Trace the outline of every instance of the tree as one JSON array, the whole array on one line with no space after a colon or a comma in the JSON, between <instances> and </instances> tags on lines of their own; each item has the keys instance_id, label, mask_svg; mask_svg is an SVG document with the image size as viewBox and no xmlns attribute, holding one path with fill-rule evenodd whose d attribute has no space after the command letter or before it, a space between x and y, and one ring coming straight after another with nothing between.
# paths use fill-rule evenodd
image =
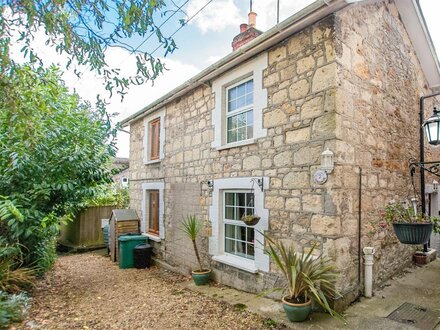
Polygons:
<instances>
[{"instance_id":1,"label":"tree","mask_svg":"<svg viewBox=\"0 0 440 330\"><path fill-rule=\"evenodd\" d=\"M137 47L130 46L126 40L136 36L148 39L153 35L165 51L165 55L174 51L177 47L172 38L163 36L156 22L161 17L171 13L167 20L181 10L182 5L175 10L165 11L165 1L160 0L6 0L0 3L1 16L0 21L0 74L6 72L15 65L9 56L10 44L20 41L24 43L22 51L31 63L37 62L42 64L42 60L31 46L31 42L36 32L40 29L44 29L47 37L46 45L55 46L58 54L67 54L68 60L67 68L76 61L79 65L86 65L104 77L106 88L111 94L114 88L123 96L130 84L140 85L147 80L154 80L164 69L163 63L147 51L137 53L136 58L137 72L134 76L126 77L120 76L119 68L110 68L106 61L105 52L109 47L122 47L133 53L138 51ZM180 24L184 24L184 20L180 20Z\"/></svg>"},{"instance_id":2,"label":"tree","mask_svg":"<svg viewBox=\"0 0 440 330\"><path fill-rule=\"evenodd\" d=\"M54 66L49 69L35 68L27 66L16 67L12 75L8 77L0 75L0 235L8 237L10 241L20 243L26 250L26 264L37 263L44 268L49 267L53 259L54 239L58 232L59 218L70 218L85 199L92 197L102 184L112 182L108 165L111 157L115 155L115 147L112 141L112 132L105 109L100 108L96 111L91 110L90 104L81 102L78 96L70 93L60 78L60 73Z\"/></svg>"}]
</instances>

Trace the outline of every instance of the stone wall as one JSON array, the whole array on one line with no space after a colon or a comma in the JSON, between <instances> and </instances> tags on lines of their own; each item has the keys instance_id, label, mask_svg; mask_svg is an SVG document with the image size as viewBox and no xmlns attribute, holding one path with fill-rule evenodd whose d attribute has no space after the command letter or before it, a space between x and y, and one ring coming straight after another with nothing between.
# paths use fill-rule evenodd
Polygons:
<instances>
[{"instance_id":1,"label":"stone wall","mask_svg":"<svg viewBox=\"0 0 440 330\"><path fill-rule=\"evenodd\" d=\"M361 242L362 246L372 246L376 248L374 271L374 278L377 285L410 262L413 248L400 244L390 229L381 228L379 224L382 220L380 213L390 200L401 200L415 194L410 181L408 163L410 157L418 158L419 124L418 113L420 96L430 94L414 50L393 1L382 1L374 4L351 6L337 13L335 25L336 33L336 59L338 67L338 90L336 96L336 135L338 143L336 151L339 173L349 201L353 200L354 207L343 212L343 223L347 221L354 223L358 217L357 200L358 193L357 174L362 168L362 210Z\"/></svg>"},{"instance_id":2,"label":"stone wall","mask_svg":"<svg viewBox=\"0 0 440 330\"><path fill-rule=\"evenodd\" d=\"M387 238L389 233L378 230L378 213L389 199L407 194L409 186L407 163L409 156L417 156L417 121L418 97L427 92L419 64L393 4L380 3L372 5L353 5L301 31L268 51L268 65L264 73L263 87L267 89L268 97L267 107L263 111L263 125L267 130L267 137L258 139L255 144L222 150L211 148L215 130L211 125L215 96L209 84L197 88L166 107L165 128L165 157L159 164L143 165L142 148L144 130L142 118L131 125L130 183L131 205L141 216L142 183L153 179L165 181L165 240L155 244L156 253L168 263L186 273L196 263L189 243L177 228L185 213L195 213L208 223L208 211L212 201L205 185L200 186L201 181L228 177L263 176L269 178L269 187L265 191L265 206L269 211L269 234L293 244L300 250L309 248L316 242L319 250L333 259L342 274L336 287L353 300L359 290L358 224L360 167L362 171L362 210L361 245L376 247L375 279L381 281L408 260L411 250ZM254 293L277 285L279 279L272 263L270 274L252 274L210 260L208 253L209 226L200 241L203 258L214 270L216 279L228 285ZM327 147L335 153L335 168L324 185L313 184L312 176L320 164L320 155Z\"/></svg>"},{"instance_id":3,"label":"stone wall","mask_svg":"<svg viewBox=\"0 0 440 330\"><path fill-rule=\"evenodd\" d=\"M166 107L165 128L166 132L165 157L160 164L144 165L142 157L143 121L139 120L131 125L130 185L131 205L141 214L142 182L155 178L165 180L165 240L155 245L157 253L168 262L186 272L195 262L191 247L177 228L185 211L197 214L204 220L208 220L208 209L212 202L205 186L200 197L200 182L204 180L229 177L264 176L269 178L269 188L265 192L265 206L269 211L270 235L290 241L300 250L317 242L319 250L323 250L329 237L343 237L339 213L342 195L338 193L336 201L325 186L312 184L311 176L320 163L320 154L328 147L332 149L336 146L335 133L335 123L336 63L334 49L334 17L329 17L283 42L268 52L268 66L264 73L264 86L268 93L268 105L263 111L263 125L267 130L267 137L258 139L255 144L218 151L210 147L214 137L211 117L214 106L214 94L208 85L198 88ZM266 274L254 275L229 266L211 262L216 278L223 283L250 291L257 292L273 286L278 277ZM344 263L349 246L343 246L339 254L333 256L340 266ZM205 261L209 262L207 255L207 237L209 233L208 227L201 242ZM349 240L336 241L336 246L349 245ZM341 279L339 286L343 287L347 281Z\"/></svg>"}]
</instances>

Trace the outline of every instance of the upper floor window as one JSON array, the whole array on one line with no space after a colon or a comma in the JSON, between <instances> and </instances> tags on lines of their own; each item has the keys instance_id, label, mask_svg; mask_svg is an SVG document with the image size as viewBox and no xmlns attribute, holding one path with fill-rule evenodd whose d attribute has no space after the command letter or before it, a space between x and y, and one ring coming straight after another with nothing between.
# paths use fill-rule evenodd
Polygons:
<instances>
[{"instance_id":1,"label":"upper floor window","mask_svg":"<svg viewBox=\"0 0 440 330\"><path fill-rule=\"evenodd\" d=\"M149 154L149 159L151 160L155 160L159 159L160 139L160 118L157 118L149 122Z\"/></svg>"},{"instance_id":2,"label":"upper floor window","mask_svg":"<svg viewBox=\"0 0 440 330\"><path fill-rule=\"evenodd\" d=\"M253 81L252 79L227 88L227 125L226 129L227 143L232 143L247 140L253 138Z\"/></svg>"},{"instance_id":3,"label":"upper floor window","mask_svg":"<svg viewBox=\"0 0 440 330\"><path fill-rule=\"evenodd\" d=\"M242 146L256 143L257 139L267 136L267 129L263 127L263 110L268 106L267 89L263 88L263 73L267 66L267 52L260 55L214 79L212 84L212 88L214 96L214 107L212 115L212 124L214 128L214 139L211 144L213 148L219 150Z\"/></svg>"},{"instance_id":4,"label":"upper floor window","mask_svg":"<svg viewBox=\"0 0 440 330\"><path fill-rule=\"evenodd\" d=\"M144 150L144 163L148 164L150 163L159 162L163 157L163 148L165 136L164 124L165 112L161 110L161 112L152 114L145 119L144 123L145 127Z\"/></svg>"}]
</instances>

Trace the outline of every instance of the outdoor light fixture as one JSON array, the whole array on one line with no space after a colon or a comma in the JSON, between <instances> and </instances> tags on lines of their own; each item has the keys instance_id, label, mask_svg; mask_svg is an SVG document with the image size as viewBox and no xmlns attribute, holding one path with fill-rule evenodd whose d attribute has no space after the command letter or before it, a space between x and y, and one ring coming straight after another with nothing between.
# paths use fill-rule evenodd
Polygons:
<instances>
[{"instance_id":1,"label":"outdoor light fixture","mask_svg":"<svg viewBox=\"0 0 440 330\"><path fill-rule=\"evenodd\" d=\"M428 143L435 146L440 145L440 112L437 107L434 107L432 116L423 123L423 127L425 128Z\"/></svg>"},{"instance_id":2,"label":"outdoor light fixture","mask_svg":"<svg viewBox=\"0 0 440 330\"><path fill-rule=\"evenodd\" d=\"M419 110L419 125L420 134L419 138L420 156L419 161L410 158L410 173L413 178L416 168L420 168L420 186L421 208L422 214L426 214L426 204L425 175L425 171L430 173L440 178L440 161L425 161L424 140L424 130L427 137L428 143L435 146L440 145L440 112L437 107L434 107L433 114L428 120L424 121L425 100L428 99L440 96L440 91L432 94L420 97ZM429 243L424 244L423 251L428 252ZM437 191L438 189L438 184L435 184Z\"/></svg>"},{"instance_id":3,"label":"outdoor light fixture","mask_svg":"<svg viewBox=\"0 0 440 330\"><path fill-rule=\"evenodd\" d=\"M331 173L333 171L334 167L334 154L328 147L321 155L321 167L319 167L327 173Z\"/></svg>"}]
</instances>

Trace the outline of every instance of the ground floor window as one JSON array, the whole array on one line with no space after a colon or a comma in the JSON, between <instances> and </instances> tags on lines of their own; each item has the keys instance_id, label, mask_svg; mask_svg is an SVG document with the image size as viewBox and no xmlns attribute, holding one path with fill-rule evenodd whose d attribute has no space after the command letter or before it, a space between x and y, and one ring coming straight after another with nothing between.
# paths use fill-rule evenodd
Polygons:
<instances>
[{"instance_id":1,"label":"ground floor window","mask_svg":"<svg viewBox=\"0 0 440 330\"><path fill-rule=\"evenodd\" d=\"M268 210L264 208L264 191L268 185L268 178L242 177L232 177L230 178L214 179L212 195L212 204L209 209L209 217L212 226L211 234L209 238L209 253L214 261L224 264L252 273L256 273L260 271L269 272L269 257L264 250L264 238L263 234L269 227L268 219L269 215ZM260 218L259 222L253 226L248 226L241 220L244 215L255 215ZM254 183L258 179L262 179L263 185L262 189Z\"/></svg>"},{"instance_id":2,"label":"ground floor window","mask_svg":"<svg viewBox=\"0 0 440 330\"><path fill-rule=\"evenodd\" d=\"M152 240L158 242L165 238L164 213L164 182L157 181L155 182L146 182L142 184L143 195L142 208L142 213L141 230Z\"/></svg>"},{"instance_id":3,"label":"ground floor window","mask_svg":"<svg viewBox=\"0 0 440 330\"><path fill-rule=\"evenodd\" d=\"M159 235L159 190L146 190L146 203L147 203L146 207L147 221L147 232L155 235Z\"/></svg>"},{"instance_id":4,"label":"ground floor window","mask_svg":"<svg viewBox=\"0 0 440 330\"><path fill-rule=\"evenodd\" d=\"M226 253L253 260L255 257L255 231L253 227L248 227L240 220L243 215L250 215L254 214L254 194L250 192L244 192L224 191L224 230L225 236L224 248Z\"/></svg>"}]
</instances>

